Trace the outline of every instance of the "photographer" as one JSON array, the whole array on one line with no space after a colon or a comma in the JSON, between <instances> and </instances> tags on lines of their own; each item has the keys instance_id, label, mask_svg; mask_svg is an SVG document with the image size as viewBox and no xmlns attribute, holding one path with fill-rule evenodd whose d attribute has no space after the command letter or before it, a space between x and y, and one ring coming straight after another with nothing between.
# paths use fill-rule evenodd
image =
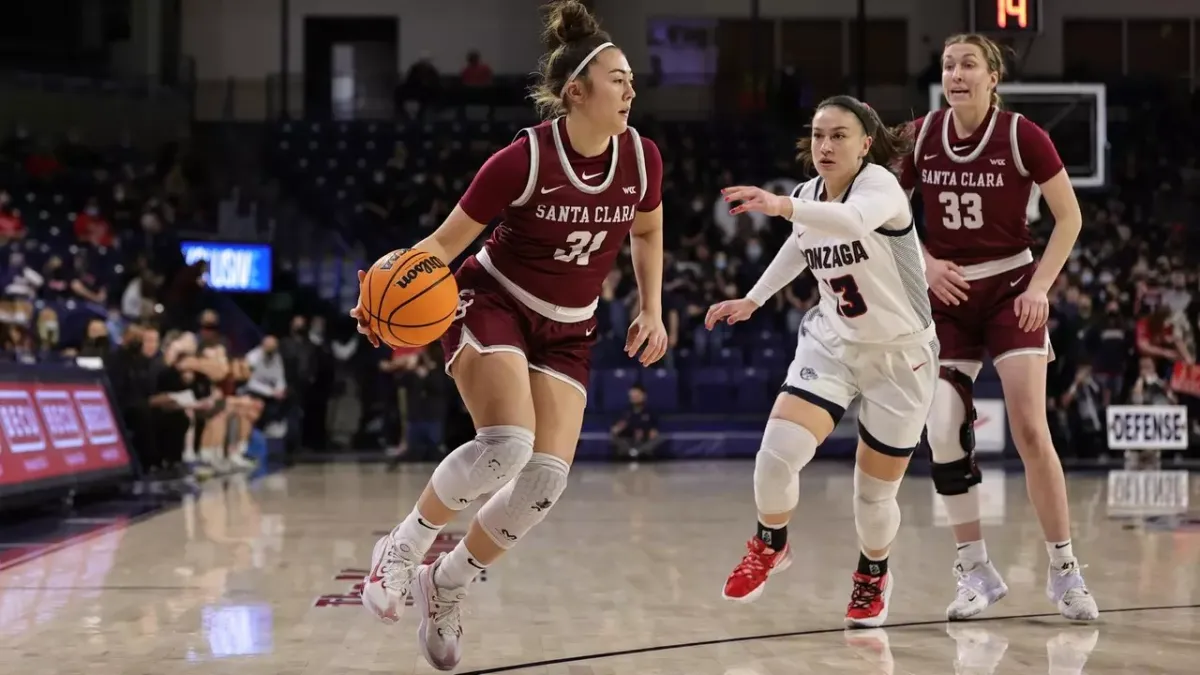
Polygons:
<instances>
[{"instance_id":1,"label":"photographer","mask_svg":"<svg viewBox=\"0 0 1200 675\"><path fill-rule=\"evenodd\" d=\"M440 459L444 452L444 431L447 412L449 384L448 379L440 365L440 354L436 356L430 352L437 347L432 346L408 357L404 362L406 367L399 371L399 385L401 389L401 405L403 444L407 449L406 455L416 461Z\"/></svg>"}]
</instances>

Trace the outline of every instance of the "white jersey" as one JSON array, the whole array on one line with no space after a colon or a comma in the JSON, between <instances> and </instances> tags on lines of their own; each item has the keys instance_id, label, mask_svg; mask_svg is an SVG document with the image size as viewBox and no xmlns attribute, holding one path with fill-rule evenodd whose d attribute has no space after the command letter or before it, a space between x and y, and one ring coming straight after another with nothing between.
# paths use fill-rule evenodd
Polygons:
<instances>
[{"instance_id":1,"label":"white jersey","mask_svg":"<svg viewBox=\"0 0 1200 675\"><path fill-rule=\"evenodd\" d=\"M820 304L805 317L805 322L821 320L844 341L854 343L899 344L929 343L935 336L928 293L924 259L913 221L909 200L896 177L887 168L865 163L843 195L823 195L824 181L818 177L799 185L792 194L794 236L790 236L748 297L761 305L808 267L819 282Z\"/></svg>"}]
</instances>

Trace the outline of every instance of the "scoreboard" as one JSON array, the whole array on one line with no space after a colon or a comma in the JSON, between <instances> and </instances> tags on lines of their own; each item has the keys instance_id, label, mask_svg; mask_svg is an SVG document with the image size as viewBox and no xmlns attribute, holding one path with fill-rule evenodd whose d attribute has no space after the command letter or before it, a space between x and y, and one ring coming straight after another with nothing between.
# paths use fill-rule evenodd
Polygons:
<instances>
[{"instance_id":1,"label":"scoreboard","mask_svg":"<svg viewBox=\"0 0 1200 675\"><path fill-rule=\"evenodd\" d=\"M1004 35L1015 36L1035 35L1041 32L1043 23L1043 0L968 0L968 14L971 32L994 35Z\"/></svg>"}]
</instances>

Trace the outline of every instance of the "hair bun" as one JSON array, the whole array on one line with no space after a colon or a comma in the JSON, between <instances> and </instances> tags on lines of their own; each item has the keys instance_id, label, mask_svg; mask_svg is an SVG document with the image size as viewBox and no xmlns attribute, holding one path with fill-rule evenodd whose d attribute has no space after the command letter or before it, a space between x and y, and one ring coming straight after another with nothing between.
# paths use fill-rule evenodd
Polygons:
<instances>
[{"instance_id":1,"label":"hair bun","mask_svg":"<svg viewBox=\"0 0 1200 675\"><path fill-rule=\"evenodd\" d=\"M548 48L552 50L588 39L601 32L599 22L579 0L557 0L549 6L543 37Z\"/></svg>"}]
</instances>

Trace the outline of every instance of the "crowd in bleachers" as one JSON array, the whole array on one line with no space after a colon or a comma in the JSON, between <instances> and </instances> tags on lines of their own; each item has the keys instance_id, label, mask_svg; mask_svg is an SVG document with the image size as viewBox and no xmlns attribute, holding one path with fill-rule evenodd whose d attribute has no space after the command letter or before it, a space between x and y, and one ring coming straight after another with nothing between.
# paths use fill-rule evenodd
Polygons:
<instances>
[{"instance_id":1,"label":"crowd in bleachers","mask_svg":"<svg viewBox=\"0 0 1200 675\"><path fill-rule=\"evenodd\" d=\"M701 320L712 302L743 295L763 271L788 230L757 216L729 217L718 196L720 186L749 181L784 192L799 178L791 154L794 133L769 124L658 122L642 120L638 130L659 142L664 158L664 209L667 216L664 304L672 349L660 368L646 372L630 366L620 347L636 298L632 269L626 254L605 283L599 311L601 339L595 352L588 411L616 418L629 411L629 388L636 383L645 388L648 409L661 413L762 413L768 408L791 353L801 315L817 298L811 278L803 275L746 324L706 331ZM1112 175L1108 189L1080 192L1086 226L1071 261L1052 293L1051 327L1056 356L1049 380L1051 419L1061 447L1101 447L1087 441L1104 433L1106 404L1133 401L1179 401L1195 407L1200 393L1200 372L1194 368L1200 289L1196 275L1200 237L1195 233L1200 177L1195 158L1196 144L1182 111L1169 118L1158 105L1131 107L1110 126ZM367 261L386 251L415 243L439 224L487 155L512 139L522 125L447 115L387 122L281 122L274 131L271 154L289 190L361 243ZM1048 216L1033 225L1037 247L1043 246L1054 223ZM1150 141L1137 130L1160 129Z\"/></svg>"},{"instance_id":2,"label":"crowd in bleachers","mask_svg":"<svg viewBox=\"0 0 1200 675\"><path fill-rule=\"evenodd\" d=\"M251 431L264 406L221 385L253 379L245 363L225 353L215 313L200 314L205 264L185 265L176 232L189 217L190 192L180 145L170 146L156 156L134 146L128 138L110 147L90 146L74 131L57 142L48 137L36 138L19 127L0 146L0 356L22 363L51 363L105 369L141 469L150 477L176 479L248 467L246 453ZM228 422L234 418L242 424L232 432Z\"/></svg>"}]
</instances>

